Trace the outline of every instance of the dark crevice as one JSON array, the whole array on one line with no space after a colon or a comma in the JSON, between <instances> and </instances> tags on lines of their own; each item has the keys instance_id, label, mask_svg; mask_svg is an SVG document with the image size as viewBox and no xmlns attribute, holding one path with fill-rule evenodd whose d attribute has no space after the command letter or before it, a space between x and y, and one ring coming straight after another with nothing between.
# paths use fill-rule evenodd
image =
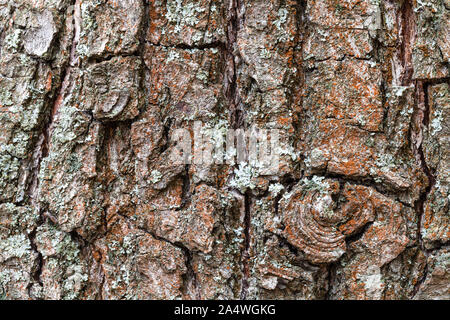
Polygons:
<instances>
[{"instance_id":1,"label":"dark crevice","mask_svg":"<svg viewBox=\"0 0 450 320\"><path fill-rule=\"evenodd\" d=\"M423 269L423 274L414 286L412 295L412 299L417 294L420 288L426 279L428 274L429 269L428 262L427 260L425 263L424 271Z\"/></svg>"},{"instance_id":2,"label":"dark crevice","mask_svg":"<svg viewBox=\"0 0 450 320\"><path fill-rule=\"evenodd\" d=\"M280 181L280 182L285 188L286 192L290 192L298 182L302 180L304 175L304 171L303 173L302 171L300 177L297 178L290 175L287 175L283 177Z\"/></svg>"},{"instance_id":3,"label":"dark crevice","mask_svg":"<svg viewBox=\"0 0 450 320\"><path fill-rule=\"evenodd\" d=\"M413 135L411 137L416 158L419 162L419 164L427 178L427 184L425 188L421 193L418 200L415 202L414 206L417 216L417 236L419 248L424 252L425 256L429 256L423 242L421 231L426 201L431 190L436 181L426 161L426 160L423 148L423 129L429 125L430 109L428 95L428 90L429 84L418 80L416 83L416 99L415 103L416 107L414 120L416 124L418 132L417 136ZM414 286L413 297L416 295L427 276L428 268L428 263L426 262L423 276L419 280ZM416 141L418 136L419 141Z\"/></svg>"},{"instance_id":4,"label":"dark crevice","mask_svg":"<svg viewBox=\"0 0 450 320\"><path fill-rule=\"evenodd\" d=\"M136 52L130 52L132 53L127 53L111 54L107 55L97 56L94 55L87 58L83 64L84 67L94 64L97 64L106 62L110 61L115 58L119 57L123 58L124 57L134 57L138 58L142 57Z\"/></svg>"},{"instance_id":5,"label":"dark crevice","mask_svg":"<svg viewBox=\"0 0 450 320\"><path fill-rule=\"evenodd\" d=\"M283 194L283 192L281 192L274 198L273 202L274 200L274 212L277 217L279 214L279 204Z\"/></svg>"},{"instance_id":6,"label":"dark crevice","mask_svg":"<svg viewBox=\"0 0 450 320\"><path fill-rule=\"evenodd\" d=\"M411 131L411 140L413 143L413 150L416 158L423 172L427 178L427 183L424 189L421 193L418 200L415 202L414 206L417 216L417 233L418 245L421 251L428 257L430 253L423 241L421 231L426 202L431 191L436 182L436 179L430 167L428 166L423 148L423 130L429 126L430 118L430 105L428 93L430 86L441 83L445 83L449 80L446 78L443 79L427 80L428 81L416 80L415 112L413 118L416 132ZM427 277L428 271L428 263L426 262L423 277L415 284L413 292L413 297L417 294L421 286Z\"/></svg>"},{"instance_id":7,"label":"dark crevice","mask_svg":"<svg viewBox=\"0 0 450 320\"><path fill-rule=\"evenodd\" d=\"M227 42L224 48L225 69L224 88L224 93L228 103L229 113L228 120L231 128L235 130L245 128L245 111L243 108L242 100L239 94L238 83L238 65L240 58L237 46L238 31L243 22L243 5L240 0L230 0L227 17ZM246 191L243 198L244 204L243 231L243 243L240 255L240 263L242 275L241 284L241 290L239 296L240 299L246 299L248 295L248 290L249 286L248 279L250 275L250 248L251 240L250 236L251 218L250 208L251 206L251 195L250 191Z\"/></svg>"},{"instance_id":8,"label":"dark crevice","mask_svg":"<svg viewBox=\"0 0 450 320\"><path fill-rule=\"evenodd\" d=\"M436 251L440 250L444 248L448 248L450 245L450 241L444 242L442 242L438 240L433 240L435 241L431 241L426 245L428 246L427 248L423 248L423 251L427 253L427 254L431 254Z\"/></svg>"},{"instance_id":9,"label":"dark crevice","mask_svg":"<svg viewBox=\"0 0 450 320\"><path fill-rule=\"evenodd\" d=\"M401 82L403 86L408 86L411 84L413 73L412 57L412 53L413 43L415 35L415 18L413 5L410 0L405 0L401 9L401 35L400 56L400 60L402 63L403 68L403 72Z\"/></svg>"},{"instance_id":10,"label":"dark crevice","mask_svg":"<svg viewBox=\"0 0 450 320\"><path fill-rule=\"evenodd\" d=\"M103 300L105 299L103 291L104 291L104 287L106 280L106 275L104 270L101 264L99 263L98 269L99 267L99 272L101 272L102 278L101 282L98 288L98 298L99 300ZM101 251L98 251L98 253L100 256L99 262L103 260L103 257ZM91 251L93 251L92 249Z\"/></svg>"},{"instance_id":11,"label":"dark crevice","mask_svg":"<svg viewBox=\"0 0 450 320\"><path fill-rule=\"evenodd\" d=\"M43 266L43 256L41 252L40 253L35 242L36 235L37 231L36 227L28 236L30 243L31 247L37 254L37 264L35 265L35 269L33 273L32 274L32 279L41 286L43 286L43 283L41 279L41 275ZM33 284L34 283L30 283L28 287L28 293L31 297L31 288Z\"/></svg>"},{"instance_id":12,"label":"dark crevice","mask_svg":"<svg viewBox=\"0 0 450 320\"><path fill-rule=\"evenodd\" d=\"M432 188L435 183L435 178L426 161L425 154L423 148L423 129L428 126L430 109L428 97L428 89L429 85L419 80L416 83L416 107L414 119L416 125L417 135L412 136L415 156L423 172L427 178L427 185L420 195L418 200L414 204L415 209L418 216L417 238L419 239L419 244L423 250L424 248L421 233L421 229L425 203Z\"/></svg>"},{"instance_id":13,"label":"dark crevice","mask_svg":"<svg viewBox=\"0 0 450 320\"><path fill-rule=\"evenodd\" d=\"M274 235L278 238L280 247L284 247L288 248L289 252L296 256L300 255L299 254L299 249L290 243L286 238L281 235L270 232L270 233Z\"/></svg>"},{"instance_id":14,"label":"dark crevice","mask_svg":"<svg viewBox=\"0 0 450 320\"><path fill-rule=\"evenodd\" d=\"M70 47L71 56L65 62L61 67L61 72L58 80L60 85L51 93L52 97L48 98L47 103L50 110L46 110L47 118L42 125L42 130L37 142L33 155L32 164L32 170L28 192L32 205L40 211L39 208L38 200L36 199L39 186L39 179L38 175L40 170L42 159L48 156L49 152L52 126L59 107L62 103L64 91L68 85L70 74L71 64L73 57L72 55L74 51L73 46L76 46L76 38L75 31L71 49ZM72 26L75 28L75 16L73 16ZM74 7L76 2L74 1Z\"/></svg>"},{"instance_id":15,"label":"dark crevice","mask_svg":"<svg viewBox=\"0 0 450 320\"><path fill-rule=\"evenodd\" d=\"M183 287L182 285L181 291L185 297L190 296L189 293L189 284L190 282L195 291L195 299L201 299L201 297L198 286L197 285L197 277L193 268L192 262L193 258L192 252L184 246L180 244L178 246L182 249L185 257L186 273L182 275L183 283Z\"/></svg>"},{"instance_id":16,"label":"dark crevice","mask_svg":"<svg viewBox=\"0 0 450 320\"><path fill-rule=\"evenodd\" d=\"M139 45L137 51L137 53L141 62L140 71L139 91L145 96L146 86L146 70L145 56L146 38L149 26L149 19L145 18L149 16L149 4L147 0L143 0L144 12L143 14L144 18L141 24L141 32L139 36ZM141 114L147 107L147 99L143 99L143 103L139 105L139 113Z\"/></svg>"},{"instance_id":17,"label":"dark crevice","mask_svg":"<svg viewBox=\"0 0 450 320\"><path fill-rule=\"evenodd\" d=\"M354 233L351 235L345 238L346 243L347 247L351 244L361 239L368 229L373 225L374 221L372 221L367 223Z\"/></svg>"},{"instance_id":18,"label":"dark crevice","mask_svg":"<svg viewBox=\"0 0 450 320\"><path fill-rule=\"evenodd\" d=\"M86 239L85 239L75 230L73 230L67 233L70 235L72 242L78 244L79 249L82 250L89 246L92 243Z\"/></svg>"},{"instance_id":19,"label":"dark crevice","mask_svg":"<svg viewBox=\"0 0 450 320\"><path fill-rule=\"evenodd\" d=\"M242 283L242 287L240 295L240 299L245 300L247 297L249 284L248 279L250 275L250 265L249 267L251 236L250 238L251 218L251 212L250 214L251 206L251 199L250 193L251 192L247 191L244 196L245 207L244 224L243 229L244 227L244 240L243 249L241 253L241 260L243 275Z\"/></svg>"},{"instance_id":20,"label":"dark crevice","mask_svg":"<svg viewBox=\"0 0 450 320\"><path fill-rule=\"evenodd\" d=\"M338 261L330 264L328 268L327 282L328 286L327 291L324 298L326 300L332 300L333 298L333 286L336 280L336 275L339 262L340 261Z\"/></svg>"},{"instance_id":21,"label":"dark crevice","mask_svg":"<svg viewBox=\"0 0 450 320\"><path fill-rule=\"evenodd\" d=\"M227 46L225 43L218 41L196 45L179 44L169 45L163 45L158 43L154 43L147 41L145 43L152 46L170 49L191 50L199 50L216 49L225 51Z\"/></svg>"},{"instance_id":22,"label":"dark crevice","mask_svg":"<svg viewBox=\"0 0 450 320\"><path fill-rule=\"evenodd\" d=\"M238 92L237 77L237 63L239 59L237 45L238 32L240 25L240 15L239 11L241 6L239 0L231 0L227 18L227 43L225 47L225 63L226 67L225 80L225 95L228 101L230 113L229 116L229 121L231 125L231 128L236 129L244 127L244 112L241 105L241 99Z\"/></svg>"},{"instance_id":23,"label":"dark crevice","mask_svg":"<svg viewBox=\"0 0 450 320\"><path fill-rule=\"evenodd\" d=\"M170 118L167 118L164 124L163 129L162 137L163 139L163 143L160 148L159 153L160 151L160 154L164 153L169 147L170 143L170 132L174 119Z\"/></svg>"},{"instance_id":24,"label":"dark crevice","mask_svg":"<svg viewBox=\"0 0 450 320\"><path fill-rule=\"evenodd\" d=\"M183 178L183 186L182 191L181 204L179 208L177 208L177 211L183 210L184 208L188 207L191 201L191 194L190 189L191 185L190 176L189 170L190 172L190 165L186 163L185 168L185 172Z\"/></svg>"}]
</instances>

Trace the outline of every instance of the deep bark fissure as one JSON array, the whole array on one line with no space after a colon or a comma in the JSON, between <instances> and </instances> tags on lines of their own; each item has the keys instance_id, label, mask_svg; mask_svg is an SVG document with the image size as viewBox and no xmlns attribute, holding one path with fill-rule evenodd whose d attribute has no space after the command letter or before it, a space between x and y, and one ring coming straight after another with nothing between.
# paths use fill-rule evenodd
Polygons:
<instances>
[{"instance_id":1,"label":"deep bark fissure","mask_svg":"<svg viewBox=\"0 0 450 320\"><path fill-rule=\"evenodd\" d=\"M239 29L242 23L242 16L243 4L238 0L230 0L229 4L227 20L227 43L225 47L225 63L226 67L225 78L225 95L228 101L229 109L229 119L230 127L235 130L245 128L245 113L239 93L237 72L238 72L239 51L237 47L237 41ZM251 193L247 189L243 195L244 207L243 218L243 242L240 254L240 262L242 275L241 284L241 290L239 295L240 299L246 299L248 292L248 279L250 271L250 252L249 252L251 240ZM239 164L237 163L234 168L237 169ZM244 143L246 143L245 138L244 136Z\"/></svg>"},{"instance_id":2,"label":"deep bark fissure","mask_svg":"<svg viewBox=\"0 0 450 320\"><path fill-rule=\"evenodd\" d=\"M228 100L230 110L229 121L233 129L237 129L244 126L244 110L242 110L241 99L238 92L237 77L237 62L239 58L237 44L238 31L241 23L239 11L241 7L241 4L239 0L230 0L230 8L228 9L227 38L227 43L225 47L225 63L226 67L225 78L225 94Z\"/></svg>"},{"instance_id":3,"label":"deep bark fissure","mask_svg":"<svg viewBox=\"0 0 450 320\"><path fill-rule=\"evenodd\" d=\"M241 259L243 275L242 283L242 287L241 291L240 298L244 300L247 298L249 285L248 279L250 275L250 260L249 262L250 257L251 231L251 196L249 191L247 191L244 196L244 204L245 208L244 217L244 241L243 248L241 254L242 255Z\"/></svg>"},{"instance_id":4,"label":"deep bark fissure","mask_svg":"<svg viewBox=\"0 0 450 320\"><path fill-rule=\"evenodd\" d=\"M416 296L416 295L420 289L425 280L427 279L429 268L427 261L425 263L424 271L423 269L423 274L414 286L412 296L412 298ZM425 254L426 256L428 255L426 254Z\"/></svg>"},{"instance_id":5,"label":"deep bark fissure","mask_svg":"<svg viewBox=\"0 0 450 320\"><path fill-rule=\"evenodd\" d=\"M424 252L425 256L428 256L423 243L421 229L425 206L426 201L434 183L435 179L431 172L426 160L423 148L423 138L424 128L428 126L429 118L428 86L424 81L418 80L412 81L414 71L412 63L412 50L415 39L415 16L412 3L408 0L406 0L401 9L402 14L401 19L402 34L401 35L402 40L400 50L400 59L402 63L403 69L401 80L402 86L409 86L414 85L415 89L414 113L412 119L415 130L411 130L411 135L412 149L419 166L427 179L427 183L414 204L414 209L417 216L417 239L419 248ZM426 261L423 277L414 285L413 296L415 296L421 285L425 280L427 275L428 265Z\"/></svg>"},{"instance_id":6,"label":"deep bark fissure","mask_svg":"<svg viewBox=\"0 0 450 320\"><path fill-rule=\"evenodd\" d=\"M332 300L333 298L333 286L336 280L336 278L337 268L340 260L336 261L338 262L334 262L329 265L328 269L327 282L328 286L327 291L324 298L326 300Z\"/></svg>"},{"instance_id":7,"label":"deep bark fissure","mask_svg":"<svg viewBox=\"0 0 450 320\"><path fill-rule=\"evenodd\" d=\"M416 159L418 159L420 167L427 178L427 184L414 205L418 218L417 237L421 249L424 250L421 232L422 222L425 207L425 203L432 188L435 183L435 179L427 163L423 147L423 131L425 127L428 127L430 108L428 98L428 85L420 80L416 82L416 118L415 122L417 126L418 133L417 136L419 140L413 136L413 141L414 141Z\"/></svg>"},{"instance_id":8,"label":"deep bark fissure","mask_svg":"<svg viewBox=\"0 0 450 320\"><path fill-rule=\"evenodd\" d=\"M402 85L407 86L411 84L413 74L412 55L413 42L415 38L415 20L414 9L412 4L410 0L405 0L401 9L402 14L401 19L402 32L401 37L402 39L400 49L400 61L402 61L403 71L402 80L401 78Z\"/></svg>"},{"instance_id":9,"label":"deep bark fissure","mask_svg":"<svg viewBox=\"0 0 450 320\"><path fill-rule=\"evenodd\" d=\"M41 286L43 286L43 281L42 283L41 277L43 266L43 256L41 252L39 251L35 242L36 235L37 231L37 227L28 235L28 239L29 239L32 250L37 253L37 259L35 267L35 269L32 275L32 280L33 278L34 282L30 282L27 289L28 289L28 293L31 297L31 289L34 283L38 283Z\"/></svg>"},{"instance_id":10,"label":"deep bark fissure","mask_svg":"<svg viewBox=\"0 0 450 320\"><path fill-rule=\"evenodd\" d=\"M190 172L190 165L186 163L185 167L185 171L183 177L183 183L181 199L181 203L180 207L175 210L179 211L182 210L187 207L188 207L191 201L191 194L190 187L191 189Z\"/></svg>"},{"instance_id":11,"label":"deep bark fissure","mask_svg":"<svg viewBox=\"0 0 450 320\"><path fill-rule=\"evenodd\" d=\"M165 45L148 41L144 41L148 44L154 47L157 47L169 49L190 50L199 50L216 49L225 51L226 49L227 44L220 41L217 41L195 45L181 44Z\"/></svg>"},{"instance_id":12,"label":"deep bark fissure","mask_svg":"<svg viewBox=\"0 0 450 320\"><path fill-rule=\"evenodd\" d=\"M352 234L346 237L345 240L347 246L348 246L353 243L359 241L365 234L369 228L373 225L374 221L370 221L361 227Z\"/></svg>"},{"instance_id":13,"label":"deep bark fissure","mask_svg":"<svg viewBox=\"0 0 450 320\"><path fill-rule=\"evenodd\" d=\"M194 291L195 299L201 299L201 296L200 291L198 285L197 276L195 272L192 264L193 258L193 253L188 249L184 246L180 246L179 248L182 249L185 257L185 263L187 271L186 272L182 277L183 279L183 288L182 286L181 291L185 297L189 296L189 284L191 283Z\"/></svg>"}]
</instances>

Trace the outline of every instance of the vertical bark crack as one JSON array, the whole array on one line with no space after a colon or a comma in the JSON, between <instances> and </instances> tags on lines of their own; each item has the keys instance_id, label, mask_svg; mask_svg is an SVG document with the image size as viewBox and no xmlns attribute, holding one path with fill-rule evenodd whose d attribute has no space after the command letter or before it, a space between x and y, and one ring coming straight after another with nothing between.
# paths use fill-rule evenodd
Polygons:
<instances>
[{"instance_id":1,"label":"vertical bark crack","mask_svg":"<svg viewBox=\"0 0 450 320\"><path fill-rule=\"evenodd\" d=\"M414 41L415 35L415 18L413 6L410 0L405 0L402 7L401 12L402 12L401 19L401 27L402 25L401 35L400 58L402 62L403 72L401 81L404 86L411 84L413 74L412 55L412 49Z\"/></svg>"},{"instance_id":2,"label":"vertical bark crack","mask_svg":"<svg viewBox=\"0 0 450 320\"><path fill-rule=\"evenodd\" d=\"M250 268L249 264L250 254L250 249L251 237L250 233L251 223L251 214L250 210L251 202L251 195L249 191L247 191L244 196L245 205L244 228L244 244L243 249L241 255L241 259L243 274L242 284L242 288L240 296L240 299L244 300L247 298L249 285L248 279L250 275Z\"/></svg>"},{"instance_id":3,"label":"vertical bark crack","mask_svg":"<svg viewBox=\"0 0 450 320\"><path fill-rule=\"evenodd\" d=\"M230 0L229 4L227 20L227 42L225 48L226 69L225 74L225 94L229 104L229 119L230 127L234 129L241 129L245 127L245 113L238 90L237 70L240 59L237 44L238 31L242 23L243 11L243 4L238 0ZM241 257L240 261L242 273L240 299L246 299L248 292L249 262L250 236L251 214L250 210L251 200L251 193L246 191L243 198L244 203L243 232L244 241L241 251Z\"/></svg>"}]
</instances>

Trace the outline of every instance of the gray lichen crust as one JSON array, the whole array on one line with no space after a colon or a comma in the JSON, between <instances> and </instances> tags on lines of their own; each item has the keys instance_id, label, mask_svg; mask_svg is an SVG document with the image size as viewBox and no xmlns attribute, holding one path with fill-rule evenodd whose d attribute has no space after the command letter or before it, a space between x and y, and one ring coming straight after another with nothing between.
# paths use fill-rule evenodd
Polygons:
<instances>
[{"instance_id":1,"label":"gray lichen crust","mask_svg":"<svg viewBox=\"0 0 450 320\"><path fill-rule=\"evenodd\" d=\"M450 117L450 2L446 0L153 0L0 0L0 299L449 299L450 285L450 161L449 157ZM179 128L190 131L199 120L204 124L203 136L220 144L227 130L258 128L279 130L279 165L276 174L263 171L260 163L229 161L201 164L171 162L180 146L171 138ZM226 156L231 157L237 150L229 149Z\"/></svg>"}]
</instances>

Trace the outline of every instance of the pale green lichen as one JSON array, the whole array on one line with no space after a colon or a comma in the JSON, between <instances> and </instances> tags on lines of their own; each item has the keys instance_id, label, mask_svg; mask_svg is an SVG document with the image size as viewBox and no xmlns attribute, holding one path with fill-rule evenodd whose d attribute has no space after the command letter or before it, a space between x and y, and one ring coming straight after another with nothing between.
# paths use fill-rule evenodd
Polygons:
<instances>
[{"instance_id":1,"label":"pale green lichen","mask_svg":"<svg viewBox=\"0 0 450 320\"><path fill-rule=\"evenodd\" d=\"M27 206L18 206L12 203L5 203L0 205L0 212L8 217L9 223L9 228L13 233L15 229L16 230L22 230L29 233L35 228L36 224L39 219L39 214L35 208L34 211L31 207Z\"/></svg>"},{"instance_id":2,"label":"pale green lichen","mask_svg":"<svg viewBox=\"0 0 450 320\"><path fill-rule=\"evenodd\" d=\"M78 55L78 56L82 57L86 57L89 53L89 49L87 45L81 44L77 46L76 51Z\"/></svg>"},{"instance_id":3,"label":"pale green lichen","mask_svg":"<svg viewBox=\"0 0 450 320\"><path fill-rule=\"evenodd\" d=\"M233 156L230 154L224 154L224 144L227 138L229 131L229 126L227 121L222 119L216 119L215 123L209 124L201 127L200 134L202 135L202 139L207 139L205 145L210 143L212 148L214 149L211 155L214 162L220 164L224 162L224 156L228 160L233 160L227 156ZM236 154L233 152L235 157ZM210 156L209 154L206 156Z\"/></svg>"},{"instance_id":4,"label":"pale green lichen","mask_svg":"<svg viewBox=\"0 0 450 320\"><path fill-rule=\"evenodd\" d=\"M5 106L10 106L14 104L14 103L12 100L12 94L10 91L6 90L2 90L0 93L0 105Z\"/></svg>"},{"instance_id":5,"label":"pale green lichen","mask_svg":"<svg viewBox=\"0 0 450 320\"><path fill-rule=\"evenodd\" d=\"M258 171L253 167L247 163L243 162L240 163L238 168L235 168L234 172L234 176L229 185L233 188L239 189L243 194L249 189L254 189L256 186L252 178L258 177Z\"/></svg>"},{"instance_id":6,"label":"pale green lichen","mask_svg":"<svg viewBox=\"0 0 450 320\"><path fill-rule=\"evenodd\" d=\"M375 162L375 163L383 172L387 172L395 168L396 166L395 158L390 154L383 154L379 156Z\"/></svg>"},{"instance_id":7,"label":"pale green lichen","mask_svg":"<svg viewBox=\"0 0 450 320\"><path fill-rule=\"evenodd\" d=\"M53 288L44 288L43 292L44 296L51 296L56 295L63 299L77 299L79 296L88 278L85 263L80 260L80 250L77 244L69 234L59 230L54 226L45 224L38 227L36 235L36 241L38 249L41 253L45 262L45 266L51 273L60 290L53 292Z\"/></svg>"},{"instance_id":8,"label":"pale green lichen","mask_svg":"<svg viewBox=\"0 0 450 320\"><path fill-rule=\"evenodd\" d=\"M359 124L362 126L366 125L367 122L365 118L365 115L361 114L358 114L355 118L355 119L358 123Z\"/></svg>"},{"instance_id":9,"label":"pale green lichen","mask_svg":"<svg viewBox=\"0 0 450 320\"><path fill-rule=\"evenodd\" d=\"M426 8L431 8L429 9L433 12L438 12L439 10L432 1L427 1L417 0L417 4L415 8L414 7L414 12L416 13L420 11L422 11Z\"/></svg>"},{"instance_id":10,"label":"pale green lichen","mask_svg":"<svg viewBox=\"0 0 450 320\"><path fill-rule=\"evenodd\" d=\"M286 23L288 15L288 10L284 8L280 8L278 11L277 15L277 19L274 21L274 25L280 30L283 28L281 26L285 23Z\"/></svg>"},{"instance_id":11,"label":"pale green lichen","mask_svg":"<svg viewBox=\"0 0 450 320\"><path fill-rule=\"evenodd\" d=\"M168 0L166 6L167 12L166 17L169 22L175 25L174 31L178 33L183 30L183 27L188 26L194 27L199 23L199 19L197 17L198 14L206 11L206 8L201 7L194 3L189 3L185 4L182 0Z\"/></svg>"},{"instance_id":12,"label":"pale green lichen","mask_svg":"<svg viewBox=\"0 0 450 320\"><path fill-rule=\"evenodd\" d=\"M196 78L201 81L205 84L207 84L209 75L208 74L207 72L203 70L199 70L196 75Z\"/></svg>"},{"instance_id":13,"label":"pale green lichen","mask_svg":"<svg viewBox=\"0 0 450 320\"><path fill-rule=\"evenodd\" d=\"M169 51L167 59L166 58L166 63L173 61L179 58L180 56L178 52L176 51Z\"/></svg>"},{"instance_id":14,"label":"pale green lichen","mask_svg":"<svg viewBox=\"0 0 450 320\"><path fill-rule=\"evenodd\" d=\"M17 50L20 42L20 37L22 33L23 32L19 29L17 29L12 32L14 33L9 34L5 37L4 42L5 46L10 49Z\"/></svg>"},{"instance_id":15,"label":"pale green lichen","mask_svg":"<svg viewBox=\"0 0 450 320\"><path fill-rule=\"evenodd\" d=\"M8 182L13 181L13 180L18 178L18 175L20 167L20 163L19 159L8 154L1 154L0 157L0 188L5 187L7 186Z\"/></svg>"},{"instance_id":16,"label":"pale green lichen","mask_svg":"<svg viewBox=\"0 0 450 320\"><path fill-rule=\"evenodd\" d=\"M444 121L442 113L442 110L437 110L439 111L435 112L434 117L431 123L431 127L432 129L431 134L433 137L437 133L442 130L442 122Z\"/></svg>"},{"instance_id":17,"label":"pale green lichen","mask_svg":"<svg viewBox=\"0 0 450 320\"><path fill-rule=\"evenodd\" d=\"M156 183L157 183L161 180L162 176L162 175L158 170L154 170L151 172L151 176L150 181L155 184Z\"/></svg>"},{"instance_id":18,"label":"pale green lichen","mask_svg":"<svg viewBox=\"0 0 450 320\"><path fill-rule=\"evenodd\" d=\"M70 173L74 173L78 172L81 168L82 166L82 162L79 160L77 155L75 154L71 154L67 159L68 168L67 172Z\"/></svg>"},{"instance_id":19,"label":"pale green lichen","mask_svg":"<svg viewBox=\"0 0 450 320\"><path fill-rule=\"evenodd\" d=\"M97 29L98 25L94 14L93 11L98 5L101 5L101 2L97 1L97 4L92 1L85 1L81 3L82 30L81 29L80 37L86 36L89 32L89 31Z\"/></svg>"},{"instance_id":20,"label":"pale green lichen","mask_svg":"<svg viewBox=\"0 0 450 320\"><path fill-rule=\"evenodd\" d=\"M271 192L275 198L280 193L283 189L284 191L284 186L282 184L278 183L274 184L271 184L269 187L269 192Z\"/></svg>"},{"instance_id":21,"label":"pale green lichen","mask_svg":"<svg viewBox=\"0 0 450 320\"><path fill-rule=\"evenodd\" d=\"M301 180L302 187L306 190L313 190L318 191L322 194L326 194L329 190L330 186L328 182L324 181L325 177L314 176L310 178L305 178Z\"/></svg>"},{"instance_id":22,"label":"pale green lichen","mask_svg":"<svg viewBox=\"0 0 450 320\"><path fill-rule=\"evenodd\" d=\"M278 155L286 155L290 157L292 161L296 161L299 157L299 152L295 150L295 148L291 145L284 146L284 148L281 144L276 148L275 153Z\"/></svg>"},{"instance_id":23,"label":"pale green lichen","mask_svg":"<svg viewBox=\"0 0 450 320\"><path fill-rule=\"evenodd\" d=\"M405 91L411 87L405 86L393 86L392 88L393 92L396 97L401 97L403 96Z\"/></svg>"},{"instance_id":24,"label":"pale green lichen","mask_svg":"<svg viewBox=\"0 0 450 320\"><path fill-rule=\"evenodd\" d=\"M0 241L0 253L1 261L5 261L11 258L21 258L30 254L31 252L31 247L29 239L23 234L17 234L19 235L14 235Z\"/></svg>"}]
</instances>

